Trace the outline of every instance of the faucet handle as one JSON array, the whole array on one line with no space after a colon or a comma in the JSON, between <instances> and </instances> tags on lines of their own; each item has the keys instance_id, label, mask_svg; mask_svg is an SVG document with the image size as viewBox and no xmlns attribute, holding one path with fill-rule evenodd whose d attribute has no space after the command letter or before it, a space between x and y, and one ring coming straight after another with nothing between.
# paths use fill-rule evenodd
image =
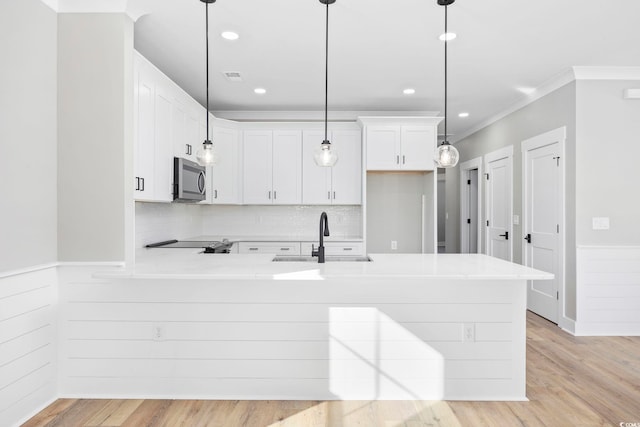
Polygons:
<instances>
[{"instance_id":1,"label":"faucet handle","mask_svg":"<svg viewBox=\"0 0 640 427\"><path fill-rule=\"evenodd\" d=\"M313 242L312 244L312 250L311 255L312 257L319 256L319 251L316 251Z\"/></svg>"}]
</instances>

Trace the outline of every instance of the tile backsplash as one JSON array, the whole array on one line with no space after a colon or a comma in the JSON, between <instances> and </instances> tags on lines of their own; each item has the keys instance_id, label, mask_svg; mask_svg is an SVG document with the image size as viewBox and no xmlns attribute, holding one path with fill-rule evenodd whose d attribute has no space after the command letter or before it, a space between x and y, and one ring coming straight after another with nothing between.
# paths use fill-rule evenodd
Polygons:
<instances>
[{"instance_id":1,"label":"tile backsplash","mask_svg":"<svg viewBox=\"0 0 640 427\"><path fill-rule=\"evenodd\" d=\"M222 206L210 205L203 207L202 213L203 229L203 235L222 236L280 236L284 237L317 236L318 232L320 214L324 211L328 213L329 227L332 237L362 237L362 211L361 206L308 206L304 205L286 206Z\"/></svg>"},{"instance_id":2,"label":"tile backsplash","mask_svg":"<svg viewBox=\"0 0 640 427\"><path fill-rule=\"evenodd\" d=\"M285 238L290 237L316 237L318 232L320 214L324 211L328 214L331 236L349 238L362 237L362 206L265 206L203 205L168 203L154 203L136 202L136 219L135 223L136 247L142 247L150 243L172 239L183 239L196 236L239 237L260 237L264 236Z\"/></svg>"},{"instance_id":3,"label":"tile backsplash","mask_svg":"<svg viewBox=\"0 0 640 427\"><path fill-rule=\"evenodd\" d=\"M190 204L172 203L156 203L136 202L135 207L135 242L136 248L143 247L147 244L172 239L182 239L202 235L202 221L201 210L202 206Z\"/></svg>"}]
</instances>

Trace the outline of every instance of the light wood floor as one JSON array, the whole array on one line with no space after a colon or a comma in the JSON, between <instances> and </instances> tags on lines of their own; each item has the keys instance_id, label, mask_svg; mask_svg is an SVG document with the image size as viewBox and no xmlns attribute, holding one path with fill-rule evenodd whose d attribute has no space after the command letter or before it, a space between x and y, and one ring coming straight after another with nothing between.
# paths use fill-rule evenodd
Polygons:
<instances>
[{"instance_id":1,"label":"light wood floor","mask_svg":"<svg viewBox=\"0 0 640 427\"><path fill-rule=\"evenodd\" d=\"M600 337L578 338L563 332L554 325L528 312L527 351L527 395L530 402L487 402L367 401L329 402L307 401L182 401L160 400L88 400L60 399L26 423L22 427L48 426L65 427L93 426L126 427L158 426L177 427L215 426L224 427L247 426L336 427L359 426L367 427L478 426L548 426L553 427L586 426L618 426L622 423L640 423L640 337Z\"/></svg>"}]
</instances>

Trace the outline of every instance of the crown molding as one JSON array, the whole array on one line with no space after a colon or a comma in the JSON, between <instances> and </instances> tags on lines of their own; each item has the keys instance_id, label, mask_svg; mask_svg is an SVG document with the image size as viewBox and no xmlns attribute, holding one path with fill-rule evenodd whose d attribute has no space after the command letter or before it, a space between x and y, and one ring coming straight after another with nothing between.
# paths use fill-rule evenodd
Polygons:
<instances>
[{"instance_id":1,"label":"crown molding","mask_svg":"<svg viewBox=\"0 0 640 427\"><path fill-rule=\"evenodd\" d=\"M640 67L615 67L593 66L575 66L573 69L576 80L640 80Z\"/></svg>"},{"instance_id":2,"label":"crown molding","mask_svg":"<svg viewBox=\"0 0 640 427\"><path fill-rule=\"evenodd\" d=\"M46 5L58 13L125 13L135 22L142 16L148 13L148 6L152 0L40 0Z\"/></svg>"},{"instance_id":3,"label":"crown molding","mask_svg":"<svg viewBox=\"0 0 640 427\"><path fill-rule=\"evenodd\" d=\"M573 81L580 80L640 80L640 67L621 67L599 66L575 66L565 70L542 84L531 94L491 117L468 130L450 139L452 143L456 143L462 140L520 109L555 91Z\"/></svg>"},{"instance_id":4,"label":"crown molding","mask_svg":"<svg viewBox=\"0 0 640 427\"><path fill-rule=\"evenodd\" d=\"M238 111L234 110L230 111L218 110L212 112L216 117L229 120L244 121L324 121L324 111ZM403 117L408 115L420 117L432 117L437 115L439 111L336 111L328 111L328 121L351 121L355 122L359 117L368 116Z\"/></svg>"}]
</instances>

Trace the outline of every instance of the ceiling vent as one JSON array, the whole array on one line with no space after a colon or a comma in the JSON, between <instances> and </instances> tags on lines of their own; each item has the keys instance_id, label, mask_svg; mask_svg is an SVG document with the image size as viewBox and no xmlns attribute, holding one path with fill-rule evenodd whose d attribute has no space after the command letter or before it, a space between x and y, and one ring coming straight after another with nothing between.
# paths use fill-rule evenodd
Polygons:
<instances>
[{"instance_id":1,"label":"ceiling vent","mask_svg":"<svg viewBox=\"0 0 640 427\"><path fill-rule=\"evenodd\" d=\"M241 72L225 71L227 72L223 72L228 81L236 83L237 82L242 82L242 77L240 73Z\"/></svg>"}]
</instances>

